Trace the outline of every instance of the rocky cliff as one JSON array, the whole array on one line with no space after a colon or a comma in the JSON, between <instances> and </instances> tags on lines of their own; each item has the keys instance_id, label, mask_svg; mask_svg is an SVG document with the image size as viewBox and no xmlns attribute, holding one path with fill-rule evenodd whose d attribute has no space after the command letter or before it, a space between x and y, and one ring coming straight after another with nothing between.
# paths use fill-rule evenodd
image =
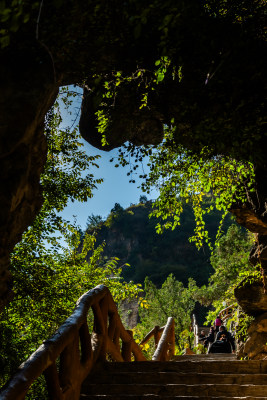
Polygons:
<instances>
[{"instance_id":1,"label":"rocky cliff","mask_svg":"<svg viewBox=\"0 0 267 400\"><path fill-rule=\"evenodd\" d=\"M190 243L189 238L194 234L195 223L193 211L190 205L184 204L184 211L181 216L181 226L173 231L169 229L160 235L156 233L156 226L158 221L155 217L149 218L152 208L152 202L149 201L144 204L133 205L124 210L122 208L117 212L111 212L106 221L101 222L97 227L91 228L90 232L97 231L97 244L105 242L104 254L107 258L114 257L119 257L121 266L126 263L131 265L123 267L123 277L127 280L143 283L146 276L156 284L161 285L170 273L174 274L177 280L182 281L186 286L189 277L195 278L198 285L206 284L212 269L209 261L210 251L206 245L199 252L194 243ZM214 239L221 215L219 212L214 211L207 219L207 228L211 237ZM227 218L224 225L225 232L231 223L230 218Z\"/></svg>"}]
</instances>

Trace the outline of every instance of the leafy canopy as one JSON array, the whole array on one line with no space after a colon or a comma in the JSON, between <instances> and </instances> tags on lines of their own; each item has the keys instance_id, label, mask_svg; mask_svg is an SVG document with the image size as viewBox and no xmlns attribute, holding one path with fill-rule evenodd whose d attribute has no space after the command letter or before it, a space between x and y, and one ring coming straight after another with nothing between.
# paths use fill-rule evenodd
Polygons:
<instances>
[{"instance_id":1,"label":"leafy canopy","mask_svg":"<svg viewBox=\"0 0 267 400\"><path fill-rule=\"evenodd\" d=\"M229 157L223 156L213 156L211 150L207 148L203 148L199 154L193 153L187 150L177 143L174 139L176 128L165 129L165 134L164 141L150 157L150 174L142 186L143 190L147 192L154 186L158 189L160 194L154 205L154 210L152 214L162 219L162 223L157 226L158 232L162 232L162 229L167 228L175 229L180 223L180 215L183 209L183 203L191 202L194 212L196 224L195 230L195 234L192 238L199 248L204 241L209 242L208 232L205 229L204 215L209 213L216 207L217 210L223 211L225 216L233 201L238 201L245 202L246 198L246 190L252 189L254 172L252 163L239 162ZM205 201L208 194L215 200L209 204Z\"/></svg>"},{"instance_id":2,"label":"leafy canopy","mask_svg":"<svg viewBox=\"0 0 267 400\"><path fill-rule=\"evenodd\" d=\"M144 192L149 194L152 189L156 188L159 192L159 196L153 204L154 211L150 214L160 219L155 229L161 234L165 229L174 229L181 224L181 214L184 208L184 204L192 204L195 218L195 231L190 240L195 242L199 249L205 241L211 247L210 237L205 225L205 215L212 213L215 208L222 213L222 219L219 226L217 237L219 239L223 221L229 209L234 202L245 203L247 199L247 193L255 191L253 187L255 174L253 164L249 162L238 161L229 156L215 155L212 148L204 147L198 154L185 148L176 141L176 126L165 127L163 142L157 146L144 146L136 148L130 144L119 150L118 159L121 165L130 167L129 174L133 183L132 175L137 173L138 165L149 158L147 164L150 169L149 174L140 174L139 178L144 180L141 187Z\"/></svg>"},{"instance_id":3,"label":"leafy canopy","mask_svg":"<svg viewBox=\"0 0 267 400\"><path fill-rule=\"evenodd\" d=\"M214 269L214 273L210 276L208 285L205 285L200 288L195 286L193 294L194 299L205 305L212 305L212 309L208 314L206 318L206 324L212 324L219 312L228 306L232 306L232 316L227 322L229 329L231 323L236 335L236 339L244 341L247 337L247 330L252 319L241 310L236 301L234 293L235 288L239 285L243 285L247 282L251 283L262 279L262 273L260 266L254 267L249 262L249 255L254 235L235 225L231 225L228 230L227 233L220 238L211 258L211 263Z\"/></svg>"},{"instance_id":4,"label":"leafy canopy","mask_svg":"<svg viewBox=\"0 0 267 400\"><path fill-rule=\"evenodd\" d=\"M216 314L220 309L224 308L222 303L224 302L229 305L236 302L234 295L234 288L243 280L246 273L252 273L255 269L249 262L249 254L253 240L253 235L236 225L232 225L228 228L227 233L220 238L212 256L211 257L211 264L214 270L209 279L209 283L206 287L205 285L195 293L194 297L204 305L213 305L217 304L216 309L212 314Z\"/></svg>"}]
</instances>

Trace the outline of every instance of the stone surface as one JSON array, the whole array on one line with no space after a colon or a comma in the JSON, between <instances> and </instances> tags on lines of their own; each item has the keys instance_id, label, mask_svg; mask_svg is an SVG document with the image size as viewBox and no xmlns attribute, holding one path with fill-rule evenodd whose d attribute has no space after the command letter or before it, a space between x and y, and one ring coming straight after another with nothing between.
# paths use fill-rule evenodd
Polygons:
<instances>
[{"instance_id":1,"label":"stone surface","mask_svg":"<svg viewBox=\"0 0 267 400\"><path fill-rule=\"evenodd\" d=\"M246 314L253 316L256 316L267 312L267 296L262 282L246 283L245 284L241 282L234 290L235 297L237 298L238 303Z\"/></svg>"},{"instance_id":2,"label":"stone surface","mask_svg":"<svg viewBox=\"0 0 267 400\"><path fill-rule=\"evenodd\" d=\"M130 91L128 86L121 95L122 100L118 105L116 102L117 108L111 110L112 114L112 127L108 128L107 137L108 144L104 148L106 151L120 146L127 141L136 145L155 144L159 144L163 138L163 126L162 115L158 112L154 112L146 107L140 109L140 104L135 100L136 94L136 87L132 88ZM97 131L98 121L95 114L97 110L95 98L92 94L85 89L81 112L79 127L82 135L88 142L99 149L104 150L101 142L102 138L101 134Z\"/></svg>"},{"instance_id":3,"label":"stone surface","mask_svg":"<svg viewBox=\"0 0 267 400\"><path fill-rule=\"evenodd\" d=\"M256 240L254 245L251 250L250 255L250 262L254 265L260 264L266 273L267 273L267 235L256 235Z\"/></svg>"},{"instance_id":4,"label":"stone surface","mask_svg":"<svg viewBox=\"0 0 267 400\"><path fill-rule=\"evenodd\" d=\"M131 301L126 300L122 301L119 307L121 312L121 316L123 321L124 326L128 329L131 329L137 326L139 316L138 313L139 303L138 299L135 299Z\"/></svg>"},{"instance_id":5,"label":"stone surface","mask_svg":"<svg viewBox=\"0 0 267 400\"><path fill-rule=\"evenodd\" d=\"M267 340L267 333L265 332L258 332L254 331L249 337L245 343L244 348L244 354L245 354L251 359L263 359L267 358L267 344L266 346Z\"/></svg>"},{"instance_id":6,"label":"stone surface","mask_svg":"<svg viewBox=\"0 0 267 400\"><path fill-rule=\"evenodd\" d=\"M254 321L251 324L248 330L248 338L245 343L242 344L241 348L238 349L238 356L242 358L247 357L254 360L267 360L267 312L256 317Z\"/></svg>"},{"instance_id":7,"label":"stone surface","mask_svg":"<svg viewBox=\"0 0 267 400\"><path fill-rule=\"evenodd\" d=\"M265 313L255 318L255 319L250 326L248 330L248 334L250 334L254 332L255 331L260 332L267 333L267 313Z\"/></svg>"},{"instance_id":8,"label":"stone surface","mask_svg":"<svg viewBox=\"0 0 267 400\"><path fill-rule=\"evenodd\" d=\"M46 158L46 142L43 134L44 126L44 117L48 109L53 104L59 87L55 84L50 58L39 45L29 53L26 49L19 51L15 54L6 52L3 63L3 54L0 60L0 89L1 93L0 102L0 168L1 172L0 181L0 310L12 297L12 278L8 271L9 263L9 253L20 238L22 233L32 221L42 204L42 198L39 180Z\"/></svg>"},{"instance_id":9,"label":"stone surface","mask_svg":"<svg viewBox=\"0 0 267 400\"><path fill-rule=\"evenodd\" d=\"M262 220L255 212L255 211L244 206L239 206L239 208L235 208L233 207L230 209L231 213L235 216L236 220L240 225L244 226L250 231L254 233L258 233L264 235L266 235L267 231L267 221L262 221Z\"/></svg>"},{"instance_id":10,"label":"stone surface","mask_svg":"<svg viewBox=\"0 0 267 400\"><path fill-rule=\"evenodd\" d=\"M190 356L179 356L176 361L167 362L115 363L106 363L98 366L87 378L83 384L80 399L121 399L125 400L147 398L156 399L167 398L171 399L176 398L204 398L208 399L219 398L252 398L265 397L267 393L266 377L267 367L267 361L237 361L233 354L227 355L216 355Z\"/></svg>"}]
</instances>

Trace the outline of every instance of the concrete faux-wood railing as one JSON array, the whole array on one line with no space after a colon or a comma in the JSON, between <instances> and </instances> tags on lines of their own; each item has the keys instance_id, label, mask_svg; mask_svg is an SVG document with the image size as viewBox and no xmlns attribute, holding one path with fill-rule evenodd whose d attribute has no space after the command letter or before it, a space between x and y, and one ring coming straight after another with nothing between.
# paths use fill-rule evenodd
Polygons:
<instances>
[{"instance_id":1,"label":"concrete faux-wood railing","mask_svg":"<svg viewBox=\"0 0 267 400\"><path fill-rule=\"evenodd\" d=\"M175 347L175 325L173 317L169 317L166 325L162 327L156 326L152 329L140 343L140 346L144 345L152 338L154 338L155 347L156 349L154 354L152 357L152 361L167 361L171 359L174 355Z\"/></svg>"},{"instance_id":2,"label":"concrete faux-wood railing","mask_svg":"<svg viewBox=\"0 0 267 400\"><path fill-rule=\"evenodd\" d=\"M218 315L219 315L223 322L226 322L228 318L230 318L232 316L233 310L235 310L237 307L237 305L233 304L229 306L220 311Z\"/></svg>"},{"instance_id":3,"label":"concrete faux-wood railing","mask_svg":"<svg viewBox=\"0 0 267 400\"><path fill-rule=\"evenodd\" d=\"M137 343L133 339L132 332L125 329L120 319L116 305L107 287L101 285L86 293L77 301L75 311L60 327L52 338L44 342L30 357L27 361L20 366L18 371L0 393L0 400L24 400L33 382L43 374L45 377L50 400L79 400L81 384L90 372L94 364L98 361L105 361L108 354L113 361L131 361L132 357L137 361L147 361ZM169 358L174 348L174 322L171 317L164 329L155 354L152 359L157 361ZM94 321L93 333L90 335L87 321L89 309L93 309Z\"/></svg>"},{"instance_id":4,"label":"concrete faux-wood railing","mask_svg":"<svg viewBox=\"0 0 267 400\"><path fill-rule=\"evenodd\" d=\"M199 341L199 329L196 318L195 314L193 314L192 319L192 330L194 334L194 347L196 347L198 345Z\"/></svg>"}]
</instances>

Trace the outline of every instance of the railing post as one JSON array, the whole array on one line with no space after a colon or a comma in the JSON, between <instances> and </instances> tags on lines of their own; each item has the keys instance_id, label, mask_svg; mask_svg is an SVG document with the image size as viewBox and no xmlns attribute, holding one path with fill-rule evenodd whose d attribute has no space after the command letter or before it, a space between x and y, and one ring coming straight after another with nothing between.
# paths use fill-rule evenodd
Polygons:
<instances>
[{"instance_id":1,"label":"railing post","mask_svg":"<svg viewBox=\"0 0 267 400\"><path fill-rule=\"evenodd\" d=\"M193 322L193 326L194 340L194 347L196 347L197 346L199 341L198 332L198 326L196 320L195 314L193 314L192 318Z\"/></svg>"},{"instance_id":2,"label":"railing post","mask_svg":"<svg viewBox=\"0 0 267 400\"><path fill-rule=\"evenodd\" d=\"M155 326L154 331L154 338L155 348L157 348L160 338L161 334L160 336L160 326Z\"/></svg>"},{"instance_id":3,"label":"railing post","mask_svg":"<svg viewBox=\"0 0 267 400\"><path fill-rule=\"evenodd\" d=\"M46 381L49 399L50 400L63 400L63 397L62 392L59 381L59 377L56 366L55 362L47 368L44 372L44 376Z\"/></svg>"},{"instance_id":4,"label":"railing post","mask_svg":"<svg viewBox=\"0 0 267 400\"><path fill-rule=\"evenodd\" d=\"M60 386L64 388L64 390L68 389L68 397L64 396L64 400L74 400L79 399L80 384L79 386L78 381L80 365L79 337L78 332L76 332L72 342L64 349L60 356L60 363L59 376Z\"/></svg>"},{"instance_id":5,"label":"railing post","mask_svg":"<svg viewBox=\"0 0 267 400\"><path fill-rule=\"evenodd\" d=\"M105 361L106 357L106 331L105 320L104 322L102 311L98 302L92 306L92 307L94 315L94 327L93 329L95 334L94 339L94 345L98 352L98 356L101 361Z\"/></svg>"},{"instance_id":6,"label":"railing post","mask_svg":"<svg viewBox=\"0 0 267 400\"><path fill-rule=\"evenodd\" d=\"M84 364L88 362L91 359L92 355L91 335L90 335L87 323L87 321L85 321L85 322L81 327L79 331L80 340L81 352L81 363Z\"/></svg>"},{"instance_id":7,"label":"railing post","mask_svg":"<svg viewBox=\"0 0 267 400\"><path fill-rule=\"evenodd\" d=\"M131 338L128 342L123 342L122 345L122 356L125 362L130 362L131 360L131 352L132 348L133 332L131 330L127 330Z\"/></svg>"},{"instance_id":8,"label":"railing post","mask_svg":"<svg viewBox=\"0 0 267 400\"><path fill-rule=\"evenodd\" d=\"M100 357L101 361L105 361L106 359L107 350L108 330L108 316L109 300L108 296L105 296L100 302L99 304L101 313L102 314L103 328L103 342L102 349L100 353Z\"/></svg>"},{"instance_id":9,"label":"railing post","mask_svg":"<svg viewBox=\"0 0 267 400\"><path fill-rule=\"evenodd\" d=\"M168 359L170 359L174 356L175 352L175 327L174 320L173 320L171 329L170 334L169 352Z\"/></svg>"},{"instance_id":10,"label":"railing post","mask_svg":"<svg viewBox=\"0 0 267 400\"><path fill-rule=\"evenodd\" d=\"M109 320L108 335L109 337L113 342L114 338L114 337L116 329L116 315L115 313L111 313L109 316Z\"/></svg>"},{"instance_id":11,"label":"railing post","mask_svg":"<svg viewBox=\"0 0 267 400\"><path fill-rule=\"evenodd\" d=\"M163 332L156 350L152 358L153 361L166 361L170 359L170 358L174 353L174 347L175 343L174 334L174 319L171 317L169 317L167 323L164 328Z\"/></svg>"}]
</instances>

